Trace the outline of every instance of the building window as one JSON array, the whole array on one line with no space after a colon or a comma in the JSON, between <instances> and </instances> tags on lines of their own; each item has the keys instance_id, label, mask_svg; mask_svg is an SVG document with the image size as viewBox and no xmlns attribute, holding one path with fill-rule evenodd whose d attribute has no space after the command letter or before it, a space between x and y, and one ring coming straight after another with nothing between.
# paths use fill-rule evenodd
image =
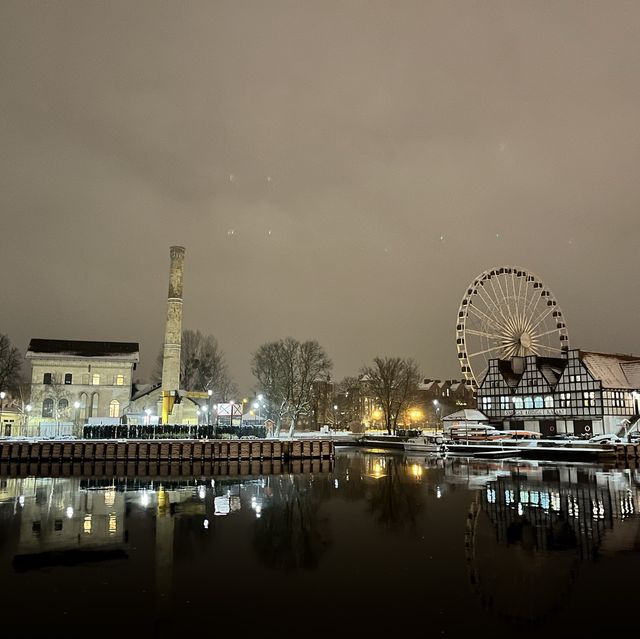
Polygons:
<instances>
[{"instance_id":1,"label":"building window","mask_svg":"<svg viewBox=\"0 0 640 639\"><path fill-rule=\"evenodd\" d=\"M120 406L119 401L114 399L110 402L109 409L109 416L113 418L114 417L119 417L119 408Z\"/></svg>"},{"instance_id":2,"label":"building window","mask_svg":"<svg viewBox=\"0 0 640 639\"><path fill-rule=\"evenodd\" d=\"M99 385L100 383L100 374L96 373L94 373L92 377L92 385Z\"/></svg>"},{"instance_id":3,"label":"building window","mask_svg":"<svg viewBox=\"0 0 640 639\"><path fill-rule=\"evenodd\" d=\"M514 401L514 405L516 410L522 410L523 408L523 401L522 397L515 397L513 401Z\"/></svg>"},{"instance_id":4,"label":"building window","mask_svg":"<svg viewBox=\"0 0 640 639\"><path fill-rule=\"evenodd\" d=\"M99 397L98 393L93 393L91 400L91 403L90 416L95 417L99 416L98 413L99 401Z\"/></svg>"},{"instance_id":5,"label":"building window","mask_svg":"<svg viewBox=\"0 0 640 639\"><path fill-rule=\"evenodd\" d=\"M500 399L500 406L501 410L508 410L510 406L510 400L509 396L501 396Z\"/></svg>"},{"instance_id":6,"label":"building window","mask_svg":"<svg viewBox=\"0 0 640 639\"><path fill-rule=\"evenodd\" d=\"M595 406L595 394L592 390L591 392L584 392L583 395L583 405L586 407L591 407Z\"/></svg>"},{"instance_id":7,"label":"building window","mask_svg":"<svg viewBox=\"0 0 640 639\"><path fill-rule=\"evenodd\" d=\"M58 411L60 416L65 416L69 406L69 403L67 399L60 399L58 403Z\"/></svg>"},{"instance_id":8,"label":"building window","mask_svg":"<svg viewBox=\"0 0 640 639\"><path fill-rule=\"evenodd\" d=\"M124 385L124 376L123 374L120 374L116 375L116 385Z\"/></svg>"},{"instance_id":9,"label":"building window","mask_svg":"<svg viewBox=\"0 0 640 639\"><path fill-rule=\"evenodd\" d=\"M44 373L43 380L43 384L52 384L52 373Z\"/></svg>"},{"instance_id":10,"label":"building window","mask_svg":"<svg viewBox=\"0 0 640 639\"><path fill-rule=\"evenodd\" d=\"M64 377L64 383L67 384L72 384L72 374L70 373L66 373Z\"/></svg>"},{"instance_id":11,"label":"building window","mask_svg":"<svg viewBox=\"0 0 640 639\"><path fill-rule=\"evenodd\" d=\"M552 409L554 406L554 400L553 396L545 396L544 401L545 404L545 408Z\"/></svg>"},{"instance_id":12,"label":"building window","mask_svg":"<svg viewBox=\"0 0 640 639\"><path fill-rule=\"evenodd\" d=\"M53 409L54 403L52 398L48 398L43 401L42 413L42 417L53 417Z\"/></svg>"},{"instance_id":13,"label":"building window","mask_svg":"<svg viewBox=\"0 0 640 639\"><path fill-rule=\"evenodd\" d=\"M534 406L535 408L540 409L544 407L543 398L540 396L536 396L534 400Z\"/></svg>"},{"instance_id":14,"label":"building window","mask_svg":"<svg viewBox=\"0 0 640 639\"><path fill-rule=\"evenodd\" d=\"M524 398L524 408L527 409L532 409L533 407L533 401L532 397L528 396Z\"/></svg>"},{"instance_id":15,"label":"building window","mask_svg":"<svg viewBox=\"0 0 640 639\"><path fill-rule=\"evenodd\" d=\"M560 407L561 407L565 408L569 406L570 402L570 394L568 393L561 393L560 396Z\"/></svg>"}]
</instances>

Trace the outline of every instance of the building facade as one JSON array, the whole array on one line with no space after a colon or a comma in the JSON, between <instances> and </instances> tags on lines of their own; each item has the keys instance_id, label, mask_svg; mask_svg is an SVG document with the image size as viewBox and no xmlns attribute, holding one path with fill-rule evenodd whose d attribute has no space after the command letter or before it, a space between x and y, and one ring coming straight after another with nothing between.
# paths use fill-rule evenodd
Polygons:
<instances>
[{"instance_id":1,"label":"building facade","mask_svg":"<svg viewBox=\"0 0 640 639\"><path fill-rule=\"evenodd\" d=\"M640 358L634 356L570 350L564 358L551 358L531 356L509 360L490 360L487 373L477 392L478 408L490 418L491 422L507 429L525 429L540 432L546 436L561 433L581 435L594 435L613 432L620 433L632 426L638 418L640 406Z\"/></svg>"},{"instance_id":2,"label":"building facade","mask_svg":"<svg viewBox=\"0 0 640 639\"><path fill-rule=\"evenodd\" d=\"M32 339L26 355L32 366L31 381L31 405L30 424L34 426L67 424L79 428L91 418L120 418L130 403L133 373L139 360L139 347L137 343L81 341L38 339Z\"/></svg>"}]
</instances>

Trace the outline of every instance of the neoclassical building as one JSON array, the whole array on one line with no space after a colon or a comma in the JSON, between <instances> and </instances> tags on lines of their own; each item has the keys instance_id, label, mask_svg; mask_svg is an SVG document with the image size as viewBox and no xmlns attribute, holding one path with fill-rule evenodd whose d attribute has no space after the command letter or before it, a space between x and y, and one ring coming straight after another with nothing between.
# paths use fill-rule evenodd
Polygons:
<instances>
[{"instance_id":1,"label":"neoclassical building","mask_svg":"<svg viewBox=\"0 0 640 639\"><path fill-rule=\"evenodd\" d=\"M127 409L131 401L133 372L139 360L139 343L31 339L26 356L32 365L30 425L63 424L80 426L90 418L113 419L120 418Z\"/></svg>"},{"instance_id":2,"label":"neoclassical building","mask_svg":"<svg viewBox=\"0 0 640 639\"><path fill-rule=\"evenodd\" d=\"M477 392L478 408L490 418L491 422L505 428L534 430L546 435L561 433L592 435L613 432L621 432L640 418L640 358L634 356L570 350L564 358L551 358L531 356L507 360L491 359L487 373Z\"/></svg>"}]
</instances>

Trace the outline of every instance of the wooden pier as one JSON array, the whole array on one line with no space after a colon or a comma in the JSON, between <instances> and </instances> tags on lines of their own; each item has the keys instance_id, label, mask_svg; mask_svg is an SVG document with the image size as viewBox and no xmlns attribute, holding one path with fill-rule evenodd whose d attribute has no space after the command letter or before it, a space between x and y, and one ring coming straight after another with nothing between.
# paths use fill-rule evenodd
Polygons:
<instances>
[{"instance_id":1,"label":"wooden pier","mask_svg":"<svg viewBox=\"0 0 640 639\"><path fill-rule=\"evenodd\" d=\"M335 443L330 440L74 440L65 441L55 440L21 441L0 442L0 464L27 462L31 463L94 462L161 462L170 463L215 462L278 460L283 461L309 459L332 459L335 454Z\"/></svg>"}]
</instances>

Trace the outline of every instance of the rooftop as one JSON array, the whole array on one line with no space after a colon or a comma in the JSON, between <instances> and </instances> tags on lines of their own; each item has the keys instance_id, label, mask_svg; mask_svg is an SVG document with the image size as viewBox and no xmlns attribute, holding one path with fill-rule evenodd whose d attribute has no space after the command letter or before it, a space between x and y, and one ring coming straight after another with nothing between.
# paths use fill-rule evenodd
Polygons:
<instances>
[{"instance_id":1,"label":"rooftop","mask_svg":"<svg viewBox=\"0 0 640 639\"><path fill-rule=\"evenodd\" d=\"M26 356L28 358L47 356L74 358L116 359L139 362L139 343L94 341L60 340L35 338L30 341Z\"/></svg>"}]
</instances>

